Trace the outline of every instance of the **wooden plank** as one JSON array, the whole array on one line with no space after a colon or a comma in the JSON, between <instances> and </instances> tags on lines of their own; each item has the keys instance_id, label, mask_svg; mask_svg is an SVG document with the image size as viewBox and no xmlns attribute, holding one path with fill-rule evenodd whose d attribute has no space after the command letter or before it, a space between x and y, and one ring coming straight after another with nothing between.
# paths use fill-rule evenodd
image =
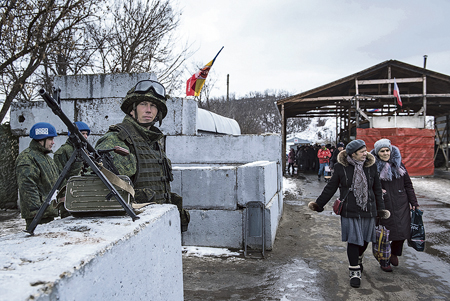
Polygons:
<instances>
[{"instance_id":1,"label":"wooden plank","mask_svg":"<svg viewBox=\"0 0 450 301\"><path fill-rule=\"evenodd\" d=\"M385 84L389 84L394 83L394 80L395 79L376 79L372 80L356 80L356 82L360 85L366 85ZM395 81L398 83L403 83L422 82L423 80L423 78L421 77L417 78L396 78Z\"/></svg>"}]
</instances>

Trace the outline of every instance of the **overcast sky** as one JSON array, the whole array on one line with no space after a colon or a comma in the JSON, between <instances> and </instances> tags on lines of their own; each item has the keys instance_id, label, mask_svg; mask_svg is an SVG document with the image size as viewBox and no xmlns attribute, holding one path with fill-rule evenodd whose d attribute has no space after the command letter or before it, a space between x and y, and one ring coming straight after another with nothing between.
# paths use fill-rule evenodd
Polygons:
<instances>
[{"instance_id":1,"label":"overcast sky","mask_svg":"<svg viewBox=\"0 0 450 301\"><path fill-rule=\"evenodd\" d=\"M408 0L394 1L379 0L375 1L299 0L178 0L183 10L179 32L183 39L193 44L193 49L198 49L188 62L191 67L194 63L203 65L210 61L224 45L223 50L216 60L209 77L217 79L212 96L226 96L226 75L230 74L230 93L235 93L239 97L253 91L263 92L267 89L287 91L294 94L303 92L360 71L387 60L394 59L423 68L423 55L428 55L427 68L434 71L450 75L450 38L448 33L449 23L450 1L445 0L421 1Z\"/></svg>"}]
</instances>

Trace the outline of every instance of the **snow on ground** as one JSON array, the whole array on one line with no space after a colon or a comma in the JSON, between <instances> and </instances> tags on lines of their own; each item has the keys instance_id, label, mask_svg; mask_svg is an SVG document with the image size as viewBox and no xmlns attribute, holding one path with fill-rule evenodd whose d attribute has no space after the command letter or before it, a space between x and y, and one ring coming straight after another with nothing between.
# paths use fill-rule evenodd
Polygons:
<instances>
[{"instance_id":1,"label":"snow on ground","mask_svg":"<svg viewBox=\"0 0 450 301\"><path fill-rule=\"evenodd\" d=\"M283 192L284 194L289 193L293 195L294 195L298 194L297 187L295 180L290 178L283 177Z\"/></svg>"},{"instance_id":2,"label":"snow on ground","mask_svg":"<svg viewBox=\"0 0 450 301\"><path fill-rule=\"evenodd\" d=\"M187 256L202 257L226 257L239 256L242 254L239 252L233 252L228 249L224 248L201 247L195 246L184 246L183 245L182 250L183 255Z\"/></svg>"},{"instance_id":3,"label":"snow on ground","mask_svg":"<svg viewBox=\"0 0 450 301\"><path fill-rule=\"evenodd\" d=\"M437 178L417 177L413 177L411 178L413 185L416 190L420 190L420 193L424 195L422 197L433 198L438 201L445 203L450 204L450 191L449 186L450 188L449 182L450 183L448 179ZM420 205L420 199L421 195L417 195L419 203Z\"/></svg>"}]
</instances>

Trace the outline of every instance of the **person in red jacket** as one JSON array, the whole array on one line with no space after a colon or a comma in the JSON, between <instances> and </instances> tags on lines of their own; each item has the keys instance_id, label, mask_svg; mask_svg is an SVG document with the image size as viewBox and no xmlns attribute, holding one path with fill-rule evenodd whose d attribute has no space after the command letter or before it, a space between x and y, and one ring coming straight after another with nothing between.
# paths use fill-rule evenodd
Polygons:
<instances>
[{"instance_id":1,"label":"person in red jacket","mask_svg":"<svg viewBox=\"0 0 450 301\"><path fill-rule=\"evenodd\" d=\"M319 159L319 166L318 179L320 182L322 173L324 176L329 174L326 172L325 171L325 166L329 166L329 162L331 155L331 154L330 150L326 148L325 144L321 144L321 149L318 150L317 156Z\"/></svg>"}]
</instances>

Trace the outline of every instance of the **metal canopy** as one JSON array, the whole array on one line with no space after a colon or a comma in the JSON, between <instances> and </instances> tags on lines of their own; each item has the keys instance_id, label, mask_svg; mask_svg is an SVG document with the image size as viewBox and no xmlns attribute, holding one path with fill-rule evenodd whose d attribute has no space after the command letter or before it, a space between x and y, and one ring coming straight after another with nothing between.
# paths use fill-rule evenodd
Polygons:
<instances>
[{"instance_id":1,"label":"metal canopy","mask_svg":"<svg viewBox=\"0 0 450 301\"><path fill-rule=\"evenodd\" d=\"M351 100L358 96L362 108L366 110L375 109L380 109L385 105L395 106L395 99L392 94L393 88L393 79L396 78L403 102L403 110L412 113L416 113L422 109L424 95L427 99L426 110L426 116L439 116L447 114L450 109L450 76L394 60L389 60L328 84L310 90L278 101L277 106L281 113L283 104L285 118L322 116L335 117L341 114L337 108L351 109Z\"/></svg>"},{"instance_id":2,"label":"metal canopy","mask_svg":"<svg viewBox=\"0 0 450 301\"><path fill-rule=\"evenodd\" d=\"M387 116L391 115L406 116L432 116L436 117L448 115L450 111L450 76L395 60L389 60L356 73L314 89L277 101L277 105L282 117L282 143L283 151L286 147L286 118L336 117L337 139L343 141L350 141L351 132L355 132L355 128L369 126L369 117L382 115ZM402 108L396 105L396 99L393 95L394 77L398 85L403 104ZM285 159L283 155L283 167L285 167ZM375 113L371 111L379 110Z\"/></svg>"}]
</instances>

